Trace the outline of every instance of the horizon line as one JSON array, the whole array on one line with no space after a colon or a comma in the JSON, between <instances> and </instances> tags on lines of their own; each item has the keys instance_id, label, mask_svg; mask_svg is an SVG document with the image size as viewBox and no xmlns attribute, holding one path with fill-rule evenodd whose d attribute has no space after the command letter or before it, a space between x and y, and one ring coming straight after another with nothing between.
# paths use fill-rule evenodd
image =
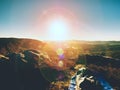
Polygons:
<instances>
[{"instance_id":1,"label":"horizon line","mask_svg":"<svg viewBox=\"0 0 120 90\"><path fill-rule=\"evenodd\" d=\"M10 38L13 39L11 38L16 39L32 39L42 41L58 41L56 42L61 41L59 42L64 41L107 41L105 42L110 41L120 41L120 40L87 40L77 39L73 39L61 40L56 40L44 39L40 39L27 37L0 37L1 40L1 38L10 39Z\"/></svg>"}]
</instances>

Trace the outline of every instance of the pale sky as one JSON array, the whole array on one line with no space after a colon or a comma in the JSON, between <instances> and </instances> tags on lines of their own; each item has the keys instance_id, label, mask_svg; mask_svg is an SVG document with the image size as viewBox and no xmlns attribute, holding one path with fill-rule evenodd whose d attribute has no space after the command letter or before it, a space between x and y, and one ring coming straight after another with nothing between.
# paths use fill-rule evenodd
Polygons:
<instances>
[{"instance_id":1,"label":"pale sky","mask_svg":"<svg viewBox=\"0 0 120 90\"><path fill-rule=\"evenodd\" d=\"M30 38L42 40L51 40L55 38L61 38L62 36L62 39L67 38L65 39L84 40L120 40L120 0L0 0L0 37L9 37L26 38ZM75 20L73 23L77 23L77 29L75 25L70 26L66 26L59 23L57 25L55 24L56 27L53 26L54 29L61 29L62 32L59 32L59 35L55 33L52 38L52 33L57 32L55 31L45 30L41 27L43 21L40 20L41 14L42 16L45 11L49 11L49 9L55 8L57 7L61 8L63 9L65 14L62 13L64 12L60 9L62 11L56 11L61 15L63 14L64 17L68 19L72 22L71 15L73 15ZM51 18L51 13L53 12L50 12L47 16ZM44 22L46 19L43 18ZM75 28L71 30L70 31L71 28ZM66 30L65 30L67 27L67 33ZM43 27L47 27L49 26L45 26ZM48 35L50 34L51 36Z\"/></svg>"}]
</instances>

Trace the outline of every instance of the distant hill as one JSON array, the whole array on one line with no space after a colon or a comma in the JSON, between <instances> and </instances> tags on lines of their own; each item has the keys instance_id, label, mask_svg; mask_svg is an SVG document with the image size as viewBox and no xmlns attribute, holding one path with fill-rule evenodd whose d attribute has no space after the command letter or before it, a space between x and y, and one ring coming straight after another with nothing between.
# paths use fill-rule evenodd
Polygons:
<instances>
[{"instance_id":1,"label":"distant hill","mask_svg":"<svg viewBox=\"0 0 120 90\"><path fill-rule=\"evenodd\" d=\"M109 56L110 57L120 59L120 41L84 41L74 40L71 40L67 41L63 41L62 44L68 44L68 45L70 48L73 47L80 49L82 49L84 52L84 54L95 55ZM52 46L54 49L54 46L59 42L47 41L43 42L38 40L33 39L19 38L0 38L0 54L5 54L3 55L13 52L18 52L30 49L39 50L41 50L45 45Z\"/></svg>"},{"instance_id":2,"label":"distant hill","mask_svg":"<svg viewBox=\"0 0 120 90\"><path fill-rule=\"evenodd\" d=\"M41 49L44 45L44 44L46 44L41 41L32 39L26 39L22 38L24 39L12 38L0 38L0 54L5 54L3 55L13 52L19 52L24 50L33 49L37 50Z\"/></svg>"}]
</instances>

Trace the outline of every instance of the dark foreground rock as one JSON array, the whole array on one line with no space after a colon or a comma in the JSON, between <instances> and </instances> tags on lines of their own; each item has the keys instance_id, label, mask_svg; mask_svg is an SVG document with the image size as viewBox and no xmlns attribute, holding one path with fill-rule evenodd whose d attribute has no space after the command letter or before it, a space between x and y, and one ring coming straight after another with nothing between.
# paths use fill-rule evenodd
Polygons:
<instances>
[{"instance_id":1,"label":"dark foreground rock","mask_svg":"<svg viewBox=\"0 0 120 90\"><path fill-rule=\"evenodd\" d=\"M12 53L6 56L0 55L0 90L48 90L50 82L49 82L45 79L40 71L41 70L37 67L38 65L38 60L40 60L40 53L36 51L27 50L22 53L16 54L17 53Z\"/></svg>"},{"instance_id":2,"label":"dark foreground rock","mask_svg":"<svg viewBox=\"0 0 120 90\"><path fill-rule=\"evenodd\" d=\"M90 69L86 68L82 67L84 68L80 68L76 74L71 78L70 87L69 85L69 90L113 90L113 89L109 83L105 80L103 76L101 76L101 74L97 72L89 70Z\"/></svg>"}]
</instances>

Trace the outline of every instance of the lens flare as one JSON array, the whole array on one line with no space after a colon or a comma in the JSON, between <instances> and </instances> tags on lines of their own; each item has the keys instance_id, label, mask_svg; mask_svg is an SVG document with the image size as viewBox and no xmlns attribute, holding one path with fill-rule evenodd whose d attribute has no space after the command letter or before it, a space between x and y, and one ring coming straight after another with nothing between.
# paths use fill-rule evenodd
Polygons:
<instances>
[{"instance_id":1,"label":"lens flare","mask_svg":"<svg viewBox=\"0 0 120 90\"><path fill-rule=\"evenodd\" d=\"M59 54L59 59L62 60L65 58L64 54L60 55Z\"/></svg>"},{"instance_id":2,"label":"lens flare","mask_svg":"<svg viewBox=\"0 0 120 90\"><path fill-rule=\"evenodd\" d=\"M64 52L62 48L58 48L56 52L57 52L57 55L63 55Z\"/></svg>"},{"instance_id":3,"label":"lens flare","mask_svg":"<svg viewBox=\"0 0 120 90\"><path fill-rule=\"evenodd\" d=\"M64 65L63 61L60 60L58 63L58 66L62 68Z\"/></svg>"},{"instance_id":4,"label":"lens flare","mask_svg":"<svg viewBox=\"0 0 120 90\"><path fill-rule=\"evenodd\" d=\"M78 20L74 14L70 11L64 8L58 7L60 8L54 7L56 8L51 8L45 11L40 17L38 25L38 31L41 30L43 35L45 34L45 40L57 41L57 44L53 43L49 43L49 45L44 46L45 51L48 55L50 57L44 60L45 64L44 67L46 68L41 68L41 71L45 78L50 81L52 82L65 77L62 76L66 76L66 70L69 70L72 66L73 68L78 59L80 48L72 48L77 46L76 45L68 43L67 41L66 43L63 41L67 40L71 40L69 39L73 37L78 28ZM86 60L84 59L86 58L82 58L82 61ZM60 74L62 73L63 75ZM61 42L62 40L62 44Z\"/></svg>"},{"instance_id":5,"label":"lens flare","mask_svg":"<svg viewBox=\"0 0 120 90\"><path fill-rule=\"evenodd\" d=\"M44 60L46 64L45 63L45 68L41 68L41 71L43 75L48 81L53 82L57 80L59 81L60 80L65 79L65 76L67 76L66 70L70 70L71 67L74 67L74 70L76 66L75 66L77 62L78 66L79 64L86 65L85 56L81 54L81 57L80 55L78 59L78 55L81 53L85 53L84 52L83 50L79 48L75 48L75 46L67 43L68 42L62 43L58 42L60 43L55 44L57 43L49 43L49 46L45 47L45 49L48 54L49 58L48 58ZM67 46L67 47L65 46L66 44ZM62 73L63 75L60 74ZM47 65L49 66L46 66ZM81 65L80 66L81 68Z\"/></svg>"}]
</instances>

